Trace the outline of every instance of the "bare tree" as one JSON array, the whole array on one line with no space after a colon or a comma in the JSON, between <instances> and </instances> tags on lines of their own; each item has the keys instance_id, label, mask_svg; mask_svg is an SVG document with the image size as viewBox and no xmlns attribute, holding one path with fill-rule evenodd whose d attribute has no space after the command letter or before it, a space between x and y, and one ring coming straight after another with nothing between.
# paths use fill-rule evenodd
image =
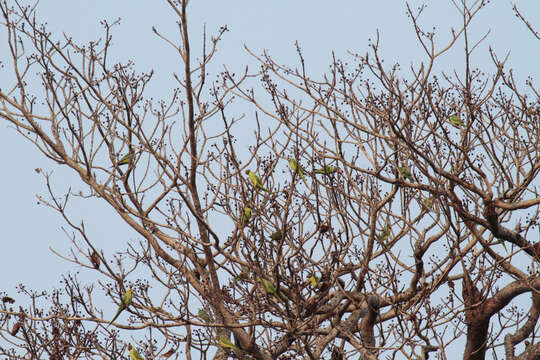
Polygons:
<instances>
[{"instance_id":1,"label":"bare tree","mask_svg":"<svg viewBox=\"0 0 540 360\"><path fill-rule=\"evenodd\" d=\"M211 78L206 69L226 28L204 41L203 53L194 62L187 27L187 1L167 1L179 22L176 40L154 28L154 33L174 48L183 62L183 73L173 75L179 85L169 100L155 102L144 95L153 73L136 73L133 64L109 64L112 24L104 22L104 37L83 46L69 37L59 40L36 20L35 7L23 7L16 1L0 3L16 82L10 86L2 85L0 116L40 149L46 157L75 171L88 189L86 193L68 193L61 197L52 192L50 175L40 170L51 192L40 201L57 210L73 230L73 253L61 256L109 279L85 287L73 276L64 277L65 288L44 294L21 288L31 300L30 306L12 309L13 299L5 295L0 313L1 354L14 358L118 358L126 355L128 334L145 337L134 346L146 358L298 359L455 358L448 348L463 339L463 359L484 359L487 353L512 359L538 358L540 244L533 241L539 228L540 96L531 79L522 90L505 63L492 51L494 74L473 66L470 55L479 47L469 39L470 22L485 5L484 1L454 3L464 22L442 46L418 24L423 8L408 11L426 59L403 75L398 64L385 68L376 38L367 54L352 54L351 64L335 58L329 73L317 78L309 75L298 45L299 67L282 66L267 54L251 54L260 62L260 71L235 75L226 71ZM99 250L82 225L73 222L66 208L70 196L95 197L107 203L143 240L117 256ZM450 48L464 45L464 72L453 69L435 75L434 67ZM110 322L95 300L101 293L129 313L129 323ZM255 118L236 116L230 105L235 101L256 107ZM237 140L250 126L255 134L247 151ZM528 293L531 309L523 312L515 298ZM264 93L255 96L252 77L262 81ZM133 278L143 271L152 281ZM37 73L42 88L31 86ZM133 300L124 296L132 289Z\"/></svg>"}]
</instances>

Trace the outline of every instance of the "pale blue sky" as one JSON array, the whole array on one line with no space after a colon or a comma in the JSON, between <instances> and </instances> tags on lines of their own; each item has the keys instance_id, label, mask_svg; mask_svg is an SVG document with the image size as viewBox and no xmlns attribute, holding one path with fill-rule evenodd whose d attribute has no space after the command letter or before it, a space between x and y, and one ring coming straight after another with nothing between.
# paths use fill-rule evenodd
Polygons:
<instances>
[{"instance_id":1,"label":"pale blue sky","mask_svg":"<svg viewBox=\"0 0 540 360\"><path fill-rule=\"evenodd\" d=\"M381 35L381 46L387 66L398 61L406 73L408 66L425 58L421 52L402 1L337 1L331 2L319 0L273 1L234 0L226 1L193 1L189 9L193 48L196 57L202 27L205 23L209 34L213 34L220 26L227 25L229 30L220 46L214 70L220 70L224 63L229 69L241 70L247 65L254 66L254 62L243 48L243 43L257 53L266 48L279 63L296 65L295 40L302 45L310 74L318 76L329 67L332 49L339 58L348 59L347 50L360 53L367 52L368 39L374 37L378 28ZM43 178L33 171L37 167L53 172L52 179L58 194L63 194L71 184L76 191L81 187L81 182L69 172L46 159L3 120L0 124L0 148L4 172L0 180L0 197L2 201L0 236L2 247L0 251L0 273L3 274L0 289L12 293L16 284L22 282L31 288L46 289L57 286L61 273L77 271L77 267L62 260L51 253L49 246L64 252L70 247L70 241L62 231L63 221L55 211L36 204L35 194L46 194ZM102 35L99 20L106 19L111 22L120 16L122 23L113 33L113 56L122 61L133 58L139 71L155 69L156 75L150 90L155 97L168 97L172 71L180 72L181 65L174 52L151 32L152 25L172 36L176 35L173 15L164 1L132 0L98 1L42 0L38 9L39 20L48 22L49 30L60 36L62 31L80 41L86 41ZM491 73L494 67L487 51L489 45L502 57L511 50L508 65L514 68L518 79L523 80L528 75L539 79L540 42L532 37L521 22L512 14L510 1L493 2L477 17L472 29L473 39L477 39L490 29L491 33L473 58L475 65ZM73 200L71 208L76 223L84 219L90 236L98 246L109 252L126 249L126 242L138 239L137 235L128 229L112 211L96 200L85 201ZM449 1L431 1L423 20L424 24L438 27L441 40L448 39L450 26L459 27L459 17ZM440 64L440 70L449 71L462 68L461 43ZM523 0L518 3L524 15L534 20L540 13L540 2L536 0ZM7 54L4 31L0 31L0 60ZM0 79L10 72L8 67L0 72ZM421 2L410 1L413 8Z\"/></svg>"}]
</instances>

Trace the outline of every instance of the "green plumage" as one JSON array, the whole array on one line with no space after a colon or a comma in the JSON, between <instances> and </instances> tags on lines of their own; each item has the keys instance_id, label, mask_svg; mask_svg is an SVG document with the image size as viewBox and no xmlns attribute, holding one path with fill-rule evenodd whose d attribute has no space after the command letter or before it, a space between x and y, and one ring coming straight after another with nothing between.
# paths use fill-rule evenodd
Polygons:
<instances>
[{"instance_id":1,"label":"green plumage","mask_svg":"<svg viewBox=\"0 0 540 360\"><path fill-rule=\"evenodd\" d=\"M461 128L464 124L464 123L459 116L455 115L449 117L449 120L452 125L453 126L457 128Z\"/></svg>"},{"instance_id":2,"label":"green plumage","mask_svg":"<svg viewBox=\"0 0 540 360\"><path fill-rule=\"evenodd\" d=\"M264 289L267 295L269 295L273 296L279 301L285 304L285 300L284 300L282 295L278 292L274 284L270 281L263 278L258 280L263 286Z\"/></svg>"},{"instance_id":3,"label":"green plumage","mask_svg":"<svg viewBox=\"0 0 540 360\"><path fill-rule=\"evenodd\" d=\"M220 335L219 337L218 335L218 344L223 348L232 350L236 353L240 352L239 351L239 348L235 345L226 337Z\"/></svg>"},{"instance_id":4,"label":"green plumage","mask_svg":"<svg viewBox=\"0 0 540 360\"><path fill-rule=\"evenodd\" d=\"M256 189L268 192L270 191L264 187L261 180L260 179L252 170L248 170L247 169L246 174L248 174L250 180Z\"/></svg>"},{"instance_id":5,"label":"green plumage","mask_svg":"<svg viewBox=\"0 0 540 360\"><path fill-rule=\"evenodd\" d=\"M398 168L399 172L403 178L404 178L411 181L412 180L412 176L408 168L404 166L402 166Z\"/></svg>"},{"instance_id":6,"label":"green plumage","mask_svg":"<svg viewBox=\"0 0 540 360\"><path fill-rule=\"evenodd\" d=\"M242 214L240 220L240 233L241 231L240 238L244 240L244 235L243 230L250 220L252 215L252 210L249 206L245 206L243 209ZM240 246L241 244L240 239L236 239L236 245L234 246L237 252L240 250Z\"/></svg>"},{"instance_id":7,"label":"green plumage","mask_svg":"<svg viewBox=\"0 0 540 360\"><path fill-rule=\"evenodd\" d=\"M426 210L432 209L431 208L433 204L431 198L427 197L423 200L422 207Z\"/></svg>"},{"instance_id":8,"label":"green plumage","mask_svg":"<svg viewBox=\"0 0 540 360\"><path fill-rule=\"evenodd\" d=\"M132 159L134 154L133 152L129 152L120 159L117 166L126 165L130 163Z\"/></svg>"},{"instance_id":9,"label":"green plumage","mask_svg":"<svg viewBox=\"0 0 540 360\"><path fill-rule=\"evenodd\" d=\"M234 284L241 280L245 280L249 279L249 267L243 265L242 270L234 279Z\"/></svg>"},{"instance_id":10,"label":"green plumage","mask_svg":"<svg viewBox=\"0 0 540 360\"><path fill-rule=\"evenodd\" d=\"M314 172L315 173L317 174L328 175L332 174L338 171L338 168L334 166L329 165L327 166L322 167L324 168L315 169Z\"/></svg>"},{"instance_id":11,"label":"green plumage","mask_svg":"<svg viewBox=\"0 0 540 360\"><path fill-rule=\"evenodd\" d=\"M314 273L312 273L309 278L310 283L313 288L318 288L319 286L319 284L317 278Z\"/></svg>"},{"instance_id":12,"label":"green plumage","mask_svg":"<svg viewBox=\"0 0 540 360\"><path fill-rule=\"evenodd\" d=\"M305 180L304 174L304 170L302 166L297 163L296 159L292 158L290 158L289 161L289 165L292 171L296 173L304 180Z\"/></svg>"},{"instance_id":13,"label":"green plumage","mask_svg":"<svg viewBox=\"0 0 540 360\"><path fill-rule=\"evenodd\" d=\"M131 303L132 301L133 293L132 289L128 289L124 295L123 294L122 300L119 306L116 314L113 319L109 322L109 324L113 323L118 317L122 311L126 309Z\"/></svg>"},{"instance_id":14,"label":"green plumage","mask_svg":"<svg viewBox=\"0 0 540 360\"><path fill-rule=\"evenodd\" d=\"M247 207L244 207L241 218L241 225L242 229L248 224L251 217L252 210L251 208L246 206Z\"/></svg>"},{"instance_id":15,"label":"green plumage","mask_svg":"<svg viewBox=\"0 0 540 360\"><path fill-rule=\"evenodd\" d=\"M132 360L144 360L144 359L140 353L130 344L129 343L130 348L129 353Z\"/></svg>"},{"instance_id":16,"label":"green plumage","mask_svg":"<svg viewBox=\"0 0 540 360\"><path fill-rule=\"evenodd\" d=\"M281 230L279 230L275 231L275 232L271 234L271 239L275 241L278 241L282 239L282 234Z\"/></svg>"},{"instance_id":17,"label":"green plumage","mask_svg":"<svg viewBox=\"0 0 540 360\"><path fill-rule=\"evenodd\" d=\"M198 312L198 317L204 321L204 322L209 323L211 322L211 319L208 313L203 309L199 309Z\"/></svg>"},{"instance_id":18,"label":"green plumage","mask_svg":"<svg viewBox=\"0 0 540 360\"><path fill-rule=\"evenodd\" d=\"M385 225L381 233L380 237L382 241L386 241L388 238L390 234L390 228L388 224L385 224Z\"/></svg>"}]
</instances>

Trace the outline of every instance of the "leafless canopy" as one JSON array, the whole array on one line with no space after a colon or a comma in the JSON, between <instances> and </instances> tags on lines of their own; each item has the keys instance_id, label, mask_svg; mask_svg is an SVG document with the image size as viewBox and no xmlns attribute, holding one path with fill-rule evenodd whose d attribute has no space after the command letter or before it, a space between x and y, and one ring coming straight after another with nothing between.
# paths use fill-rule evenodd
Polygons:
<instances>
[{"instance_id":1,"label":"leafless canopy","mask_svg":"<svg viewBox=\"0 0 540 360\"><path fill-rule=\"evenodd\" d=\"M76 172L86 190L58 196L52 192L50 174L38 168L51 192L40 201L58 211L73 231L73 253L61 256L99 274L100 281L86 286L73 276L65 276L65 288L44 294L21 288L31 301L14 309L8 293L0 306L0 354L10 358L115 359L126 355L128 337L145 358L331 359L426 358L453 359L459 350L467 360L504 355L507 359L538 358L540 291L538 234L540 230L540 95L532 80L520 85L498 55L491 52L493 63L475 69L470 56L479 46L469 33L472 19L485 5L484 1L454 2L464 21L441 46L419 23L423 8L408 11L426 60L403 71L398 64L386 66L380 56L378 35L366 53L351 53L349 64L336 58L326 74L311 76L298 45L298 66L283 66L268 54L252 54L261 68L240 74L209 74L207 67L226 28L207 38L205 33L203 54L192 55L187 24L187 0L167 2L178 19L178 36L168 35L154 27L154 33L176 50L185 68L174 76L178 85L168 100L154 101L144 93L154 74L137 72L132 64L110 63L111 24L106 22L101 40L82 45L69 37L57 38L35 19L36 9L12 1L0 3L14 83L1 83L0 115L49 159ZM105 201L142 239L118 255L103 252L83 224L74 223L66 208L69 199L77 196ZM463 47L463 71L450 69L437 74L434 69L450 48ZM134 295L124 314L108 328L111 313L129 288ZM245 172L250 170L261 179L256 187ZM536 37L531 23L515 8L516 13ZM106 295L109 307L101 308L97 297ZM249 115L238 115L239 104ZM523 293L527 300L515 301Z\"/></svg>"}]
</instances>

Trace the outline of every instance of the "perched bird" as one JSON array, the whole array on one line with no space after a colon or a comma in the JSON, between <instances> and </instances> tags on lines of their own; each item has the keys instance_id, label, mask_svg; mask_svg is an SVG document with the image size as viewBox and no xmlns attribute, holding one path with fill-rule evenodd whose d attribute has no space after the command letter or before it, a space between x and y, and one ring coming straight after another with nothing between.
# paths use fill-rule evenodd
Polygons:
<instances>
[{"instance_id":1,"label":"perched bird","mask_svg":"<svg viewBox=\"0 0 540 360\"><path fill-rule=\"evenodd\" d=\"M305 180L304 174L304 170L302 166L298 164L297 163L296 159L292 158L290 158L289 161L289 165L292 171L299 174L299 176L303 179L301 180Z\"/></svg>"},{"instance_id":2,"label":"perched bird","mask_svg":"<svg viewBox=\"0 0 540 360\"><path fill-rule=\"evenodd\" d=\"M453 126L457 128L463 127L464 123L460 118L458 115L452 115L454 116L449 116L449 120L452 125Z\"/></svg>"},{"instance_id":3,"label":"perched bird","mask_svg":"<svg viewBox=\"0 0 540 360\"><path fill-rule=\"evenodd\" d=\"M131 161L133 157L134 153L132 150L131 152L129 152L120 159L118 163L118 166L125 165L129 164Z\"/></svg>"},{"instance_id":4,"label":"perched bird","mask_svg":"<svg viewBox=\"0 0 540 360\"><path fill-rule=\"evenodd\" d=\"M250 273L249 267L245 266L243 266L241 271L234 279L234 281L235 285L238 281L242 280L246 280L249 279L249 271Z\"/></svg>"},{"instance_id":5,"label":"perched bird","mask_svg":"<svg viewBox=\"0 0 540 360\"><path fill-rule=\"evenodd\" d=\"M334 166L329 165L327 166L322 167L324 168L315 169L314 172L315 173L317 174L328 175L332 174L338 171L338 168Z\"/></svg>"},{"instance_id":6,"label":"perched bird","mask_svg":"<svg viewBox=\"0 0 540 360\"><path fill-rule=\"evenodd\" d=\"M431 209L432 205L433 205L432 200L431 198L427 197L423 200L422 207L423 209L427 210Z\"/></svg>"},{"instance_id":7,"label":"perched bird","mask_svg":"<svg viewBox=\"0 0 540 360\"><path fill-rule=\"evenodd\" d=\"M262 284L267 295L271 295L273 296L279 301L285 304L285 300L283 299L281 294L279 293L278 292L274 284L270 281L263 278L264 279L258 279L258 281Z\"/></svg>"},{"instance_id":8,"label":"perched bird","mask_svg":"<svg viewBox=\"0 0 540 360\"><path fill-rule=\"evenodd\" d=\"M269 190L264 187L259 177L251 170L246 170L246 172L245 172L248 176L255 188L264 191L269 192Z\"/></svg>"},{"instance_id":9,"label":"perched bird","mask_svg":"<svg viewBox=\"0 0 540 360\"><path fill-rule=\"evenodd\" d=\"M122 300L119 306L116 314L112 320L108 323L110 324L114 322L123 310L125 310L131 303L133 295L133 293L132 289L128 289L124 295L123 294Z\"/></svg>"},{"instance_id":10,"label":"perched bird","mask_svg":"<svg viewBox=\"0 0 540 360\"><path fill-rule=\"evenodd\" d=\"M241 218L241 227L242 229L248 224L251 217L252 210L250 207L246 206L245 205Z\"/></svg>"},{"instance_id":11,"label":"perched bird","mask_svg":"<svg viewBox=\"0 0 540 360\"><path fill-rule=\"evenodd\" d=\"M385 225L381 233L380 237L382 241L386 241L388 238L390 234L390 228L388 224L385 224Z\"/></svg>"},{"instance_id":12,"label":"perched bird","mask_svg":"<svg viewBox=\"0 0 540 360\"><path fill-rule=\"evenodd\" d=\"M199 309L198 312L198 317L202 319L204 322L209 323L211 322L211 319L208 313L203 309Z\"/></svg>"},{"instance_id":13,"label":"perched bird","mask_svg":"<svg viewBox=\"0 0 540 360\"><path fill-rule=\"evenodd\" d=\"M318 282L317 278L314 273L312 273L309 278L310 283L313 288L317 288L321 285Z\"/></svg>"},{"instance_id":14,"label":"perched bird","mask_svg":"<svg viewBox=\"0 0 540 360\"><path fill-rule=\"evenodd\" d=\"M232 350L236 353L240 353L240 349L235 345L226 337L220 335L219 337L218 335L218 344L223 348Z\"/></svg>"},{"instance_id":15,"label":"perched bird","mask_svg":"<svg viewBox=\"0 0 540 360\"><path fill-rule=\"evenodd\" d=\"M140 353L130 344L129 345L129 353L132 360L144 360L144 359Z\"/></svg>"},{"instance_id":16,"label":"perched bird","mask_svg":"<svg viewBox=\"0 0 540 360\"><path fill-rule=\"evenodd\" d=\"M271 235L271 239L274 241L280 241L282 238L282 234L281 230L278 230L274 232Z\"/></svg>"},{"instance_id":17,"label":"perched bird","mask_svg":"<svg viewBox=\"0 0 540 360\"><path fill-rule=\"evenodd\" d=\"M249 223L251 217L252 211L252 210L249 206L245 206L242 212L242 213L240 221L241 225L240 232L241 230L240 237L242 239L244 239L245 234L244 236L243 230L245 226ZM238 253L239 249L240 251L240 239L236 238L234 247Z\"/></svg>"},{"instance_id":18,"label":"perched bird","mask_svg":"<svg viewBox=\"0 0 540 360\"><path fill-rule=\"evenodd\" d=\"M95 269L99 269L100 265L100 259L98 253L95 251L93 251L90 257L90 259Z\"/></svg>"},{"instance_id":19,"label":"perched bird","mask_svg":"<svg viewBox=\"0 0 540 360\"><path fill-rule=\"evenodd\" d=\"M400 166L402 167L398 167L399 172L403 178L404 178L411 181L412 180L412 176L409 170L406 166Z\"/></svg>"}]
</instances>

